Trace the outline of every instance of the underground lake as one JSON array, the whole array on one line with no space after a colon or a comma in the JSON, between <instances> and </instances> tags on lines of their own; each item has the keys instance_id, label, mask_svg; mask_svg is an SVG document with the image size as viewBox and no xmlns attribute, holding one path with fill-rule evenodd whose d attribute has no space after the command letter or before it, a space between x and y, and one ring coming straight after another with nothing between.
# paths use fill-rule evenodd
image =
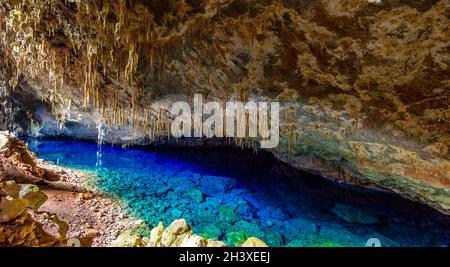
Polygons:
<instances>
[{"instance_id":1,"label":"underground lake","mask_svg":"<svg viewBox=\"0 0 450 267\"><path fill-rule=\"evenodd\" d=\"M86 171L93 174L92 186L105 194L119 199L127 212L154 227L161 221L166 225L179 218L184 218L192 227L194 232L206 238L214 238L225 241L229 246L239 246L250 236L258 237L270 246L310 247L366 246L369 240L379 240L379 245L386 247L407 246L448 246L450 242L450 218L425 205L405 199L392 193L336 183L325 178L300 171L275 160L271 154L262 151L258 152L229 148L212 148L192 149L169 147L164 148L146 147L125 148L73 140L24 138L30 148L43 160L66 167Z\"/></svg>"}]
</instances>

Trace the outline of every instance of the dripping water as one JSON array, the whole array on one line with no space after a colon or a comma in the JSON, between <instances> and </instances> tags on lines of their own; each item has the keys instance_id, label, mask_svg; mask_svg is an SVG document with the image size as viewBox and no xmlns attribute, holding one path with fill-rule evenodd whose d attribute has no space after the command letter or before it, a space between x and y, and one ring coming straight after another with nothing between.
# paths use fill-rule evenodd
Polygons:
<instances>
[{"instance_id":1,"label":"dripping water","mask_svg":"<svg viewBox=\"0 0 450 267\"><path fill-rule=\"evenodd\" d=\"M97 125L98 134L97 139L97 144L96 163L96 171L97 171L101 168L102 164L102 149L104 141L105 131L105 129L102 121L100 121Z\"/></svg>"}]
</instances>

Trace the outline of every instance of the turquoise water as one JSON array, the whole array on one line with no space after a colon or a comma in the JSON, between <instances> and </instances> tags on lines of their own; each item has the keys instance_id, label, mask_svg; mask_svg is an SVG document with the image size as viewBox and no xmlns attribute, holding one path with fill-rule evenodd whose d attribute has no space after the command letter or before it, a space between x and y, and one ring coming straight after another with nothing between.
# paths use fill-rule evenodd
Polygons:
<instances>
[{"instance_id":1,"label":"turquoise water","mask_svg":"<svg viewBox=\"0 0 450 267\"><path fill-rule=\"evenodd\" d=\"M192 150L167 148L158 150L138 149L103 146L101 156L97 155L98 147L96 143L62 140L43 140L27 139L29 145L42 159L67 167L96 172L95 186L106 193L120 198L128 212L154 226L161 220L166 226L175 219L184 218L193 226L194 232L208 238L217 238L231 245L239 245L246 237L256 236L271 246L365 246L369 238L378 238L383 246L448 246L450 242L450 218L422 205L405 200L392 194L336 184L320 177L300 172L273 160L266 153L260 153L256 156L250 152L227 149L212 149Z\"/></svg>"}]
</instances>

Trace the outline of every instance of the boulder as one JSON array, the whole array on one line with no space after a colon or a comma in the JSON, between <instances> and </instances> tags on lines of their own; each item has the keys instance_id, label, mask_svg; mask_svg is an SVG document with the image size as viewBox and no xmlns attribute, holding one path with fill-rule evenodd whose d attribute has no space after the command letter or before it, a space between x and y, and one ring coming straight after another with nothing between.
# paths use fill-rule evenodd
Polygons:
<instances>
[{"instance_id":1,"label":"boulder","mask_svg":"<svg viewBox=\"0 0 450 267\"><path fill-rule=\"evenodd\" d=\"M163 223L161 222L155 227L150 231L150 237L145 241L146 247L226 247L225 243L212 238L208 239L204 237L199 235L193 234L191 228L184 219L180 219L173 222L165 229Z\"/></svg>"},{"instance_id":2,"label":"boulder","mask_svg":"<svg viewBox=\"0 0 450 267\"><path fill-rule=\"evenodd\" d=\"M17 184L13 181L6 181L3 187L3 191L6 196L1 198L0 203L0 223L7 222L14 219L20 215L28 208L35 210L39 208L47 199L47 196L39 190L39 189L36 185L22 184Z\"/></svg>"},{"instance_id":3,"label":"boulder","mask_svg":"<svg viewBox=\"0 0 450 267\"><path fill-rule=\"evenodd\" d=\"M207 240L206 240L200 236L199 236L195 234L194 235L186 236L182 241L180 245L180 247L207 247L208 243Z\"/></svg>"},{"instance_id":4,"label":"boulder","mask_svg":"<svg viewBox=\"0 0 450 267\"><path fill-rule=\"evenodd\" d=\"M237 232L228 232L226 235L227 239L227 243L232 246L237 247L241 246L246 240L247 238L245 232L241 231Z\"/></svg>"},{"instance_id":5,"label":"boulder","mask_svg":"<svg viewBox=\"0 0 450 267\"><path fill-rule=\"evenodd\" d=\"M26 209L27 207L27 203L25 200L21 199L12 199L9 197L2 197L0 201L0 223L3 223L8 222L16 218L22 214Z\"/></svg>"},{"instance_id":6,"label":"boulder","mask_svg":"<svg viewBox=\"0 0 450 267\"><path fill-rule=\"evenodd\" d=\"M109 247L139 247L143 245L141 240L142 236L138 233L134 231L131 229L129 229L120 234L117 238L117 239L110 243Z\"/></svg>"},{"instance_id":7,"label":"boulder","mask_svg":"<svg viewBox=\"0 0 450 267\"><path fill-rule=\"evenodd\" d=\"M161 236L161 245L164 247L171 247L176 246L181 243L181 242L185 237L186 236L191 234L191 228L184 219L180 219L172 222L167 229L165 229Z\"/></svg>"},{"instance_id":8,"label":"boulder","mask_svg":"<svg viewBox=\"0 0 450 267\"><path fill-rule=\"evenodd\" d=\"M207 247L227 247L227 246L224 242L214 239L208 239L207 242Z\"/></svg>"},{"instance_id":9,"label":"boulder","mask_svg":"<svg viewBox=\"0 0 450 267\"><path fill-rule=\"evenodd\" d=\"M47 196L40 190L38 186L30 184L16 184L12 181L8 181L4 189L5 193L15 198L24 199L27 203L27 207L36 210L47 200ZM18 190L14 193L13 190Z\"/></svg>"},{"instance_id":10,"label":"boulder","mask_svg":"<svg viewBox=\"0 0 450 267\"><path fill-rule=\"evenodd\" d=\"M167 228L164 232L164 233L175 234L173 235L178 235L182 234L191 230L191 228L187 223L185 219L179 219L174 221L173 221Z\"/></svg>"},{"instance_id":11,"label":"boulder","mask_svg":"<svg viewBox=\"0 0 450 267\"><path fill-rule=\"evenodd\" d=\"M217 226L213 225L207 225L202 229L204 229L202 234L200 235L203 237L207 239L216 239L220 237L222 233L222 232Z\"/></svg>"},{"instance_id":12,"label":"boulder","mask_svg":"<svg viewBox=\"0 0 450 267\"><path fill-rule=\"evenodd\" d=\"M199 189L195 188L191 188L185 193L188 197L197 202L201 202L203 199L203 195L201 191Z\"/></svg>"},{"instance_id":13,"label":"boulder","mask_svg":"<svg viewBox=\"0 0 450 267\"><path fill-rule=\"evenodd\" d=\"M264 243L264 242L259 239L255 237L249 237L242 245L242 247L268 247L268 245Z\"/></svg>"},{"instance_id":14,"label":"boulder","mask_svg":"<svg viewBox=\"0 0 450 267\"><path fill-rule=\"evenodd\" d=\"M162 222L159 222L158 226L157 226L150 231L150 237L148 242L146 246L149 247L156 247L161 246L160 242L161 242L162 235L164 231L164 226Z\"/></svg>"},{"instance_id":15,"label":"boulder","mask_svg":"<svg viewBox=\"0 0 450 267\"><path fill-rule=\"evenodd\" d=\"M222 207L219 209L219 213L220 219L224 221L225 222L232 224L240 220L241 219L240 215L232 208L227 206L226 207Z\"/></svg>"}]
</instances>

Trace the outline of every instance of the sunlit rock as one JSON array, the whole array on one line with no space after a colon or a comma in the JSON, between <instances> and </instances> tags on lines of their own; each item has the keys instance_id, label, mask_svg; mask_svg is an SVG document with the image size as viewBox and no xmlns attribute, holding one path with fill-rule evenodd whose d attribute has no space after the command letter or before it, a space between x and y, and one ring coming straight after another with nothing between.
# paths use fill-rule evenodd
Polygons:
<instances>
[{"instance_id":1,"label":"sunlit rock","mask_svg":"<svg viewBox=\"0 0 450 267\"><path fill-rule=\"evenodd\" d=\"M249 237L242 245L242 247L269 247L264 242L259 239L255 237Z\"/></svg>"}]
</instances>

